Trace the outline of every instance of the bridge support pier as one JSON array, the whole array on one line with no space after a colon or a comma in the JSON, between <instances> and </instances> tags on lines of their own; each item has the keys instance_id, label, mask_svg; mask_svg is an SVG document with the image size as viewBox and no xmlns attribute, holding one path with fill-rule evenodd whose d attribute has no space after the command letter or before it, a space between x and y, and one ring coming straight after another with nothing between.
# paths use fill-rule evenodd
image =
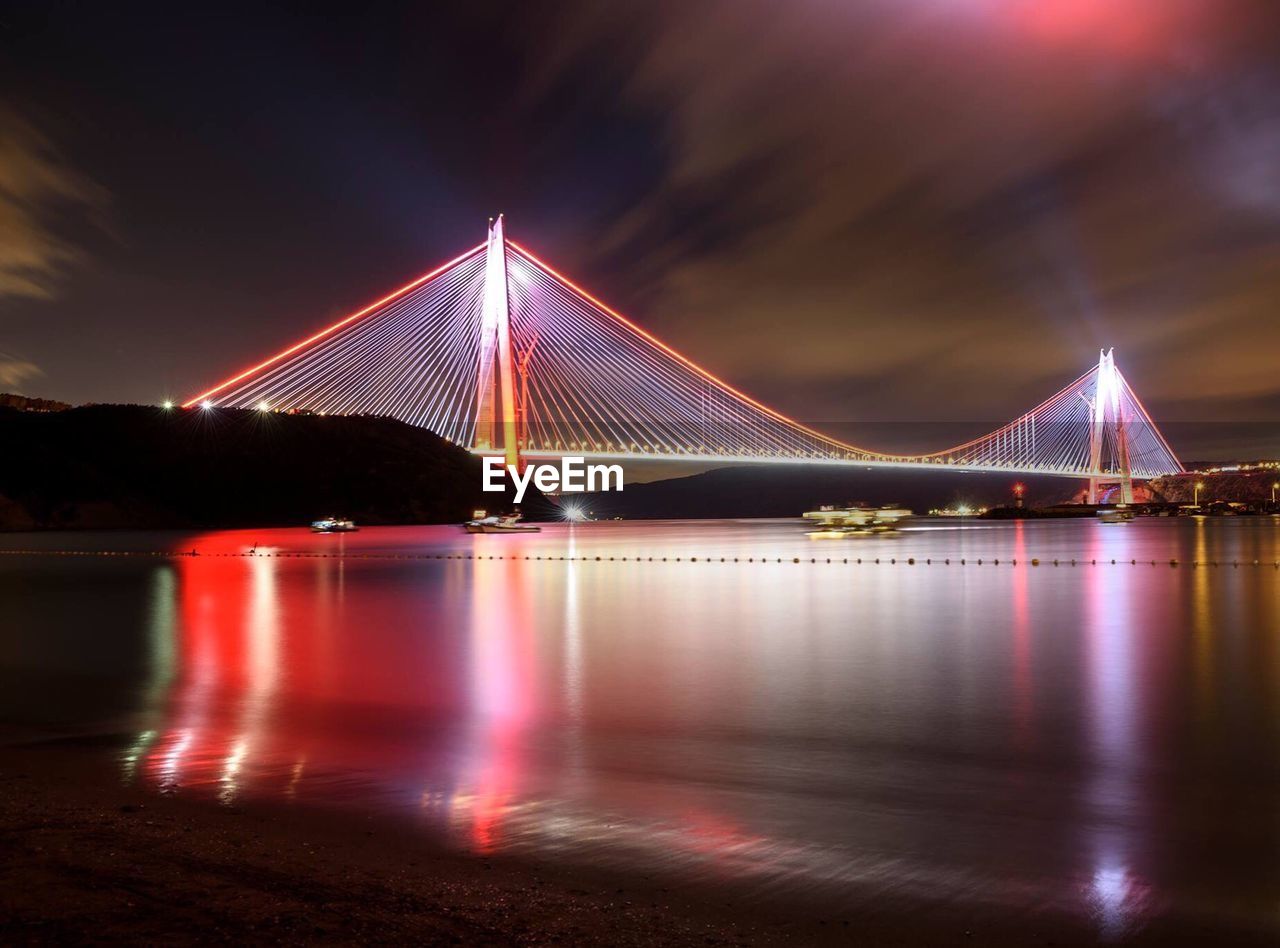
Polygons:
<instances>
[{"instance_id":1,"label":"bridge support pier","mask_svg":"<svg viewBox=\"0 0 1280 948\"><path fill-rule=\"evenodd\" d=\"M1095 505L1101 502L1104 487L1113 485L1119 487L1119 496L1114 502L1122 504L1132 504L1134 500L1133 480L1130 476L1124 475L1117 480L1114 476L1107 478L1094 477L1089 479L1086 504Z\"/></svg>"},{"instance_id":2,"label":"bridge support pier","mask_svg":"<svg viewBox=\"0 0 1280 948\"><path fill-rule=\"evenodd\" d=\"M1122 477L1120 484L1120 503L1125 504L1132 504L1134 500L1133 486L1131 477L1126 474Z\"/></svg>"}]
</instances>

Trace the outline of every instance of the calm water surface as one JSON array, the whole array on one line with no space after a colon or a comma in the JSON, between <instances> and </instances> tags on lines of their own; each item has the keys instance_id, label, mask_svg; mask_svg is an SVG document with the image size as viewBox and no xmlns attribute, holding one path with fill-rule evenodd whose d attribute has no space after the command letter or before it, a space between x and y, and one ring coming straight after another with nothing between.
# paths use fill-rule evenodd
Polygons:
<instances>
[{"instance_id":1,"label":"calm water surface","mask_svg":"<svg viewBox=\"0 0 1280 948\"><path fill-rule=\"evenodd\" d=\"M799 522L607 523L547 527L540 535L470 537L451 527L369 529L351 536L315 536L299 529L177 534L112 533L0 537L0 549L198 550L185 558L0 555L0 718L15 736L121 734L120 780L229 803L258 797L397 814L478 853L513 852L743 881L766 893L828 891L833 897L889 903L927 897L1027 910L1064 910L1089 920L1103 938L1134 932L1172 907L1280 933L1280 570L1280 518L1230 520L919 525L895 540L810 541ZM436 553L503 555L504 560L392 558ZM344 559L263 555L345 551Z\"/></svg>"}]
</instances>

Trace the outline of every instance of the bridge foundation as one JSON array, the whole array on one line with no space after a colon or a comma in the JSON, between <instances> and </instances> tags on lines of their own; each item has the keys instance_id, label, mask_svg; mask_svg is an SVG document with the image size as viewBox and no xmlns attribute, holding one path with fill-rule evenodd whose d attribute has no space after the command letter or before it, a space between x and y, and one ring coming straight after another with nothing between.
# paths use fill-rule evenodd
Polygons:
<instances>
[{"instance_id":1,"label":"bridge foundation","mask_svg":"<svg viewBox=\"0 0 1280 948\"><path fill-rule=\"evenodd\" d=\"M1118 488L1118 496L1113 498L1112 502L1122 504L1133 504L1135 496L1132 478L1117 478L1113 475L1104 477L1096 478L1090 478L1087 489L1083 493L1083 501L1088 504L1093 505L1103 502L1103 498L1109 493L1109 488Z\"/></svg>"}]
</instances>

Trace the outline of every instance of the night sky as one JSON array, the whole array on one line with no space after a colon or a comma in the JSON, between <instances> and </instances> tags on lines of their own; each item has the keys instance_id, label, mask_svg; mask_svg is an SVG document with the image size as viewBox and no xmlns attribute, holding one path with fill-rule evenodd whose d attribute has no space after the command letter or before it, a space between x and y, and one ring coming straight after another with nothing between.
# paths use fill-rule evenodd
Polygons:
<instances>
[{"instance_id":1,"label":"night sky","mask_svg":"<svg viewBox=\"0 0 1280 948\"><path fill-rule=\"evenodd\" d=\"M352 5L349 16L317 18L300 5L219 6L218 16L182 13L184 5L9 3L0 8L0 389L73 401L151 401L188 396L481 241L489 215L506 212L510 235L714 372L792 416L881 448L932 448L940 422L974 433L1028 409L1087 368L1106 345L1184 458L1280 453L1280 9L1280 4L1200 0L730 0L705 2Z\"/></svg>"}]
</instances>

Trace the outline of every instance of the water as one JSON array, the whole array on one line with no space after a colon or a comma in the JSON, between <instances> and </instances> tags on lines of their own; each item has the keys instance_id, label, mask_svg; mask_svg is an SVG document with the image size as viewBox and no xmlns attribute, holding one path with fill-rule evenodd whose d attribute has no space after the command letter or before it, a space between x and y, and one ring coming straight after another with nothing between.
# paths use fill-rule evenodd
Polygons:
<instances>
[{"instance_id":1,"label":"water","mask_svg":"<svg viewBox=\"0 0 1280 948\"><path fill-rule=\"evenodd\" d=\"M254 798L393 814L474 852L524 854L744 883L766 896L821 892L846 903L907 904L920 897L1013 910L1069 912L1106 937L1120 937L1173 910L1262 930L1280 928L1273 899L1280 881L1280 577L1280 518L920 525L896 539L807 540L798 522L604 523L549 527L539 535L470 537L451 527L371 529L343 537L273 529L193 535L128 533L0 537L0 549L199 550L186 557L0 555L0 717L12 735L120 734L119 780L228 804Z\"/></svg>"}]
</instances>

